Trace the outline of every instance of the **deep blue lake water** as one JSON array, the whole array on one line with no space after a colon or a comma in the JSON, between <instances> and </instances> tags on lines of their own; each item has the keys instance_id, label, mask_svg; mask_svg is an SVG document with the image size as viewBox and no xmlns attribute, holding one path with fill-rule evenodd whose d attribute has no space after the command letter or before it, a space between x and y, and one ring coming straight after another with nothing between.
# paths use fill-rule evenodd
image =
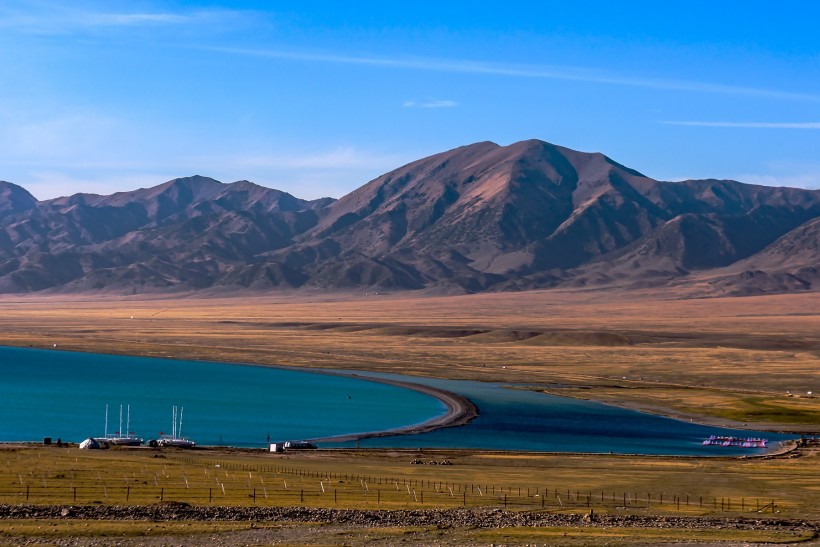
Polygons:
<instances>
[{"instance_id":1,"label":"deep blue lake water","mask_svg":"<svg viewBox=\"0 0 820 547\"><path fill-rule=\"evenodd\" d=\"M465 427L442 429L422 434L364 439L359 442L361 447L450 447L561 452L603 452L663 455L736 455L760 453L764 450L729 447L703 446L702 441L710 435L750 436L767 438L771 446L794 436L751 431L723 429L668 418L588 401L553 396L526 390L505 388L503 384L404 377L389 374L367 373L372 376L401 379L432 386L466 396L480 409L480 415ZM355 446L348 442L340 446Z\"/></svg>"},{"instance_id":2,"label":"deep blue lake water","mask_svg":"<svg viewBox=\"0 0 820 547\"><path fill-rule=\"evenodd\" d=\"M171 430L171 406L184 406L182 433L203 445L265 447L268 434L273 441L315 438L343 434L378 431L420 423L445 413L444 404L432 397L415 391L360 379L283 369L241 365L0 347L0 441L40 440L46 436L74 442L104 433L105 405L109 405L109 433L119 430L119 405L130 405L132 431L148 440ZM470 398L478 407L481 415L468 425L420 434L363 439L362 447L430 447L546 451L703 455L731 455L756 453L749 449L702 446L702 440L710 435L763 436L773 443L789 437L770 433L725 430L589 402L506 388L499 384L441 380L359 372L376 377L390 378L435 386Z\"/></svg>"}]
</instances>

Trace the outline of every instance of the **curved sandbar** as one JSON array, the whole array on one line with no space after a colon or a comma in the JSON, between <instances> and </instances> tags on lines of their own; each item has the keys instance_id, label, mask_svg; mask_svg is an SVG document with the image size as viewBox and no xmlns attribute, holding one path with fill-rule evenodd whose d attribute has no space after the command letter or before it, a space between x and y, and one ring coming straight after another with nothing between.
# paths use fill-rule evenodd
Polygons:
<instances>
[{"instance_id":1,"label":"curved sandbar","mask_svg":"<svg viewBox=\"0 0 820 547\"><path fill-rule=\"evenodd\" d=\"M344 442L376 437L382 437L400 435L417 434L432 431L437 429L465 425L478 416L479 412L477 407L467 398L451 392L430 386L403 381L373 377L351 372L331 371L323 370L321 373L348 377L386 384L413 390L432 396L446 405L447 411L444 415L436 417L421 423L382 431L355 433L309 439L312 442Z\"/></svg>"}]
</instances>

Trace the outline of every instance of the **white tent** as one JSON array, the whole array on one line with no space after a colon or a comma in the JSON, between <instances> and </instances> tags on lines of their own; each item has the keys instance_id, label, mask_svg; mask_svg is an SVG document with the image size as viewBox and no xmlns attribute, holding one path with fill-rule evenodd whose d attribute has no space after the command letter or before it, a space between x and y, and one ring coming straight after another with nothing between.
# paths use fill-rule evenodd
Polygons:
<instances>
[{"instance_id":1,"label":"white tent","mask_svg":"<svg viewBox=\"0 0 820 547\"><path fill-rule=\"evenodd\" d=\"M79 444L79 449L100 449L101 447L99 442L93 438L88 438Z\"/></svg>"}]
</instances>

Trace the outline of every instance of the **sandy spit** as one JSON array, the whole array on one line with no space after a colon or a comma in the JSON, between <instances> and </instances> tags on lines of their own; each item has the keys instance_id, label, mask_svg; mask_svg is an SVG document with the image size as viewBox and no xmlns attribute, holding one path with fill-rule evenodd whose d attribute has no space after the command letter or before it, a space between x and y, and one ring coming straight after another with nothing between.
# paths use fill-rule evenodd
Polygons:
<instances>
[{"instance_id":1,"label":"sandy spit","mask_svg":"<svg viewBox=\"0 0 820 547\"><path fill-rule=\"evenodd\" d=\"M478 416L479 412L477 407L467 398L451 392L430 386L410 382L373 377L360 373L322 370L324 371L310 371L326 374L344 376L391 385L413 390L433 396L446 405L447 411L444 415L436 417L421 423L377 432L365 432L310 439L311 442L343 442L370 438L424 433L442 428L465 425Z\"/></svg>"}]
</instances>

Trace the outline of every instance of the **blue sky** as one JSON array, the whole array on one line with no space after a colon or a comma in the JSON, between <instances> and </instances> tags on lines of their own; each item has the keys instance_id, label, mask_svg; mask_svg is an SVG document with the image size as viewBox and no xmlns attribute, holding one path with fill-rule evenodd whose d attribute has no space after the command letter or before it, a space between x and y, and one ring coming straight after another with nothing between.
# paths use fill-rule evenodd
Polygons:
<instances>
[{"instance_id":1,"label":"blue sky","mask_svg":"<svg viewBox=\"0 0 820 547\"><path fill-rule=\"evenodd\" d=\"M0 6L0 177L24 186L42 200L80 191L106 193L155 185L175 177L201 173L225 182L246 179L305 198L338 197L385 172L420 157L486 139L505 145L533 137L579 150L601 152L656 179L725 178L764 184L820 188L820 3L809 1L635 2L361 2L43 1L4 0Z\"/></svg>"}]
</instances>

